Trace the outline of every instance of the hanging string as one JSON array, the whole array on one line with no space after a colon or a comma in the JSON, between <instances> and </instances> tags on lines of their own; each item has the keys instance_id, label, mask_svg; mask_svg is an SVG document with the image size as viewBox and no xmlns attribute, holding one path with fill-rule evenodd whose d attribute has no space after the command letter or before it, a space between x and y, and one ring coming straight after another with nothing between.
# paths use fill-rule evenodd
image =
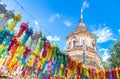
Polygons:
<instances>
[{"instance_id":1,"label":"hanging string","mask_svg":"<svg viewBox=\"0 0 120 79\"><path fill-rule=\"evenodd\" d=\"M19 7L25 11L33 20L37 20L25 9L24 8L19 2L16 1L18 0L13 0L15 1L18 6L19 4Z\"/></svg>"},{"instance_id":2,"label":"hanging string","mask_svg":"<svg viewBox=\"0 0 120 79\"><path fill-rule=\"evenodd\" d=\"M20 8L25 12L26 12L29 17L36 21L40 24L28 11L16 0L14 0L17 5L19 5ZM43 27L50 35L50 33L42 24L41 27Z\"/></svg>"},{"instance_id":3,"label":"hanging string","mask_svg":"<svg viewBox=\"0 0 120 79\"><path fill-rule=\"evenodd\" d=\"M40 24L41 24L40 26L46 31L48 31L46 32L50 35L52 35L45 27L44 25L37 21L25 8L16 0L14 0L17 5L25 12L26 12L29 17L36 21ZM60 40L59 42L63 48L64 45Z\"/></svg>"}]
</instances>

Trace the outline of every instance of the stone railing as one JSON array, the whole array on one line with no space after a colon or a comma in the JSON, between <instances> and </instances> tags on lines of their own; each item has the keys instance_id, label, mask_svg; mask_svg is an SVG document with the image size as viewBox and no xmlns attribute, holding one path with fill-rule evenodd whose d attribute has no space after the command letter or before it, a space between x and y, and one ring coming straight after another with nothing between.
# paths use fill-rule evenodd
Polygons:
<instances>
[{"instance_id":1,"label":"stone railing","mask_svg":"<svg viewBox=\"0 0 120 79\"><path fill-rule=\"evenodd\" d=\"M73 47L68 46L66 49L66 51L72 50L75 49L83 49L83 45L77 45ZM97 51L95 49L88 46L86 46L86 51L89 51L95 53Z\"/></svg>"}]
</instances>

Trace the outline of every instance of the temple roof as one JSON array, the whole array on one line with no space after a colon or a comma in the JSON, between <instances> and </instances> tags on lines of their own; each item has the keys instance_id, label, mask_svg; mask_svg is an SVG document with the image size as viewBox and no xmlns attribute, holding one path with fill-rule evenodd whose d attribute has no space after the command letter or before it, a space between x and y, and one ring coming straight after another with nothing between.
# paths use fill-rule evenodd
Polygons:
<instances>
[{"instance_id":1,"label":"temple roof","mask_svg":"<svg viewBox=\"0 0 120 79\"><path fill-rule=\"evenodd\" d=\"M84 25L83 19L81 19L79 25L78 23L78 27L72 32L84 32L88 31L86 28L85 23Z\"/></svg>"},{"instance_id":2,"label":"temple roof","mask_svg":"<svg viewBox=\"0 0 120 79\"><path fill-rule=\"evenodd\" d=\"M80 21L80 22L77 27L71 34L67 36L67 38L73 35L79 34L88 35L93 38L95 37L90 33L86 27L84 22L82 18Z\"/></svg>"}]
</instances>

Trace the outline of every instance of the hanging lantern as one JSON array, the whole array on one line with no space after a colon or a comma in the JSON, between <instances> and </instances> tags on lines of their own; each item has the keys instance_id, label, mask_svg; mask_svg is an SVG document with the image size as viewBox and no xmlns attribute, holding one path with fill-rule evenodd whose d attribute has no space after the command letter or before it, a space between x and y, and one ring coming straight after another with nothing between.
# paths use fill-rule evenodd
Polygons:
<instances>
[{"instance_id":1,"label":"hanging lantern","mask_svg":"<svg viewBox=\"0 0 120 79\"><path fill-rule=\"evenodd\" d=\"M0 44L2 44L7 37L7 35L8 37L10 33L5 27L0 34Z\"/></svg>"},{"instance_id":2,"label":"hanging lantern","mask_svg":"<svg viewBox=\"0 0 120 79\"><path fill-rule=\"evenodd\" d=\"M30 42L29 47L31 50L33 45L35 38L36 40L37 35L36 31L35 33L31 35L31 39Z\"/></svg>"},{"instance_id":3,"label":"hanging lantern","mask_svg":"<svg viewBox=\"0 0 120 79\"><path fill-rule=\"evenodd\" d=\"M13 47L11 47L11 49L9 53L10 54L13 56L15 54L18 47L21 46L21 41L17 40Z\"/></svg>"},{"instance_id":4,"label":"hanging lantern","mask_svg":"<svg viewBox=\"0 0 120 79\"><path fill-rule=\"evenodd\" d=\"M50 44L50 46L48 50L47 55L45 60L49 60L52 56L52 54L54 50L54 45L52 44Z\"/></svg>"},{"instance_id":5,"label":"hanging lantern","mask_svg":"<svg viewBox=\"0 0 120 79\"><path fill-rule=\"evenodd\" d=\"M26 47L24 52L23 55L22 64L25 64L27 62L27 58L30 53L31 50L27 47Z\"/></svg>"},{"instance_id":6,"label":"hanging lantern","mask_svg":"<svg viewBox=\"0 0 120 79\"><path fill-rule=\"evenodd\" d=\"M31 27L27 29L26 32L26 33L22 41L22 45L24 45L28 39L33 33L33 31L32 27Z\"/></svg>"},{"instance_id":7,"label":"hanging lantern","mask_svg":"<svg viewBox=\"0 0 120 79\"><path fill-rule=\"evenodd\" d=\"M4 4L0 4L0 14L2 14L6 12L6 5Z\"/></svg>"},{"instance_id":8,"label":"hanging lantern","mask_svg":"<svg viewBox=\"0 0 120 79\"><path fill-rule=\"evenodd\" d=\"M6 42L6 45L9 46L12 38L14 37L14 31L11 33L10 33Z\"/></svg>"},{"instance_id":9,"label":"hanging lantern","mask_svg":"<svg viewBox=\"0 0 120 79\"><path fill-rule=\"evenodd\" d=\"M19 22L20 21L22 17L21 16L20 14L15 14L13 18L13 19L12 23L8 26L8 28L10 32L13 31L13 30L15 27L18 21Z\"/></svg>"},{"instance_id":10,"label":"hanging lantern","mask_svg":"<svg viewBox=\"0 0 120 79\"><path fill-rule=\"evenodd\" d=\"M8 47L8 51L10 51L13 46L14 46L17 41L16 37L17 38L15 35L11 40L11 42L9 46Z\"/></svg>"},{"instance_id":11,"label":"hanging lantern","mask_svg":"<svg viewBox=\"0 0 120 79\"><path fill-rule=\"evenodd\" d=\"M20 25L20 29L17 35L18 38L21 36L24 31L28 29L28 22L25 22Z\"/></svg>"},{"instance_id":12,"label":"hanging lantern","mask_svg":"<svg viewBox=\"0 0 120 79\"><path fill-rule=\"evenodd\" d=\"M34 41L34 46L36 47L40 38L42 37L42 32L40 31L35 32L37 33L36 38Z\"/></svg>"},{"instance_id":13,"label":"hanging lantern","mask_svg":"<svg viewBox=\"0 0 120 79\"><path fill-rule=\"evenodd\" d=\"M107 68L105 71L105 75L107 79L111 79L110 78L109 70Z\"/></svg>"},{"instance_id":14,"label":"hanging lantern","mask_svg":"<svg viewBox=\"0 0 120 79\"><path fill-rule=\"evenodd\" d=\"M2 28L5 24L5 22L6 24L8 20L14 17L13 9L12 11L7 10L4 14L4 18L0 20L0 28Z\"/></svg>"},{"instance_id":15,"label":"hanging lantern","mask_svg":"<svg viewBox=\"0 0 120 79\"><path fill-rule=\"evenodd\" d=\"M31 40L29 46L30 49L32 49L33 45L36 47L40 38L42 37L42 33L39 31L37 32L35 32L35 33L31 35Z\"/></svg>"},{"instance_id":16,"label":"hanging lantern","mask_svg":"<svg viewBox=\"0 0 120 79\"><path fill-rule=\"evenodd\" d=\"M44 50L42 54L42 57L45 58L47 54L48 48L49 50L50 45L49 41L46 41L44 44Z\"/></svg>"},{"instance_id":17,"label":"hanging lantern","mask_svg":"<svg viewBox=\"0 0 120 79\"><path fill-rule=\"evenodd\" d=\"M116 69L112 68L112 75L113 79L117 79L116 73Z\"/></svg>"}]
</instances>

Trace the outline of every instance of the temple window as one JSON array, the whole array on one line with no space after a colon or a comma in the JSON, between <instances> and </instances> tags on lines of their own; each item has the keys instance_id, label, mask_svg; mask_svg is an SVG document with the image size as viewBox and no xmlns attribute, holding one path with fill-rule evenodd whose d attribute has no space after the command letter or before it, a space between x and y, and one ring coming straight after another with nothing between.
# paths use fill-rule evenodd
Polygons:
<instances>
[{"instance_id":1,"label":"temple window","mask_svg":"<svg viewBox=\"0 0 120 79\"><path fill-rule=\"evenodd\" d=\"M71 42L69 42L68 44L68 48L69 50L71 46Z\"/></svg>"},{"instance_id":2,"label":"temple window","mask_svg":"<svg viewBox=\"0 0 120 79\"><path fill-rule=\"evenodd\" d=\"M75 39L73 42L73 47L77 47L77 41Z\"/></svg>"}]
</instances>

